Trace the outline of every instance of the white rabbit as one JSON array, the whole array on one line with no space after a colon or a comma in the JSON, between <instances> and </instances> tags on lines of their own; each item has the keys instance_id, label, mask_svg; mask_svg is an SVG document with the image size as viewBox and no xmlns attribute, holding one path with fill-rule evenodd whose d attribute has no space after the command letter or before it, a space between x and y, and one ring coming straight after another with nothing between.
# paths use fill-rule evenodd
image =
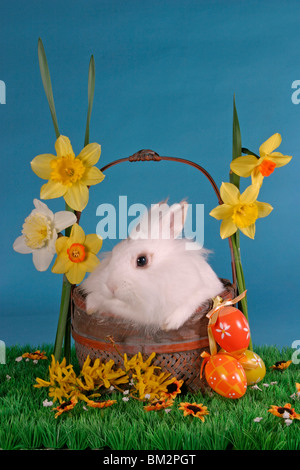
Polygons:
<instances>
[{"instance_id":1,"label":"white rabbit","mask_svg":"<svg viewBox=\"0 0 300 470\"><path fill-rule=\"evenodd\" d=\"M180 237L184 224L188 207L186 201L169 206L165 203L160 203L152 206L151 210L146 212L127 239L116 245L111 252L107 253L104 259L83 283L81 287L86 295L86 309L88 314L95 313L109 313L126 319L132 323L165 330L177 329L183 325L204 302L224 291L224 286L207 262L206 257L208 252L192 241Z\"/></svg>"}]
</instances>

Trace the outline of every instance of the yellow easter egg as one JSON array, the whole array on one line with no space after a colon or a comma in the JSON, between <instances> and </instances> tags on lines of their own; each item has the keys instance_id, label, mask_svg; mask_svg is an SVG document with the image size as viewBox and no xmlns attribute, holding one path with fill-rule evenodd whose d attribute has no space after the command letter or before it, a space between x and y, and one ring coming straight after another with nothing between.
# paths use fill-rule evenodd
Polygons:
<instances>
[{"instance_id":1,"label":"yellow easter egg","mask_svg":"<svg viewBox=\"0 0 300 470\"><path fill-rule=\"evenodd\" d=\"M249 350L247 350L243 353L243 357L239 359L239 360L245 371L246 376L247 380L247 385L252 385L256 384L261 381L264 377L266 373L266 368L264 363L260 356L254 352Z\"/></svg>"}]
</instances>

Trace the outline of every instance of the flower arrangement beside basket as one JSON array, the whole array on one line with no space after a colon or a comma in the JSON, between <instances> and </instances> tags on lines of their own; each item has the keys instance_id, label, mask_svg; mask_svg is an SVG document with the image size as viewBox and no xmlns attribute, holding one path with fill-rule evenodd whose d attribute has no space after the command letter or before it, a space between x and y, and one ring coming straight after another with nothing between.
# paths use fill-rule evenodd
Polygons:
<instances>
[{"instance_id":1,"label":"flower arrangement beside basket","mask_svg":"<svg viewBox=\"0 0 300 470\"><path fill-rule=\"evenodd\" d=\"M254 240L256 219L268 216L272 210L272 205L257 200L264 179L272 174L275 169L287 164L292 158L275 151L281 143L281 136L277 133L268 138L259 148L259 155L242 146L239 122L234 99L233 112L233 149L228 182L223 182L219 190L212 176L197 163L179 158L161 156L151 150L143 150L129 157L113 161L99 170L96 166L100 158L101 146L97 143L89 143L89 129L94 96L95 80L95 66L93 55L89 62L87 116L84 147L76 157L69 138L60 134L56 114L49 70L45 52L41 39L38 40L38 54L41 76L49 106L56 136L55 149L56 155L48 153L36 156L31 162L31 168L36 175L47 181L40 189L40 198L44 200L63 197L65 201L65 210L54 213L40 200L34 199L34 208L23 224L22 234L14 242L15 251L25 254L32 254L34 266L40 271L46 271L56 256L51 272L63 274L61 303L53 354L53 361L59 361L63 353L66 363L70 363L71 333L71 317L72 321L72 332L80 365L84 366L88 357L95 361L99 358L118 361L118 353L131 355L156 353L155 365L183 380L191 391L196 391L201 386L200 369L202 360L201 377L204 367L207 383L215 389L212 382L214 374L221 373L219 367L234 371L239 383L239 391L224 392L228 384L215 391L233 398L242 395L247 386L245 371L254 369L260 360L255 361L250 333L245 282L240 254L240 233ZM224 281L224 292L197 310L189 320L176 331L159 331L150 337L137 328L130 332L122 319L108 315L101 318L86 315L84 296L79 287L86 274L92 272L99 263L98 253L102 247L102 238L95 234L85 234L84 229L79 225L81 213L88 204L90 187L103 182L107 168L126 161L175 161L190 165L202 172L209 181L217 196L218 206L210 211L211 216L221 221L220 234L222 239L228 239L230 250L233 282ZM228 337L236 344L241 337L239 330L234 332L234 317L238 311L244 319L244 329L247 339L243 347L228 347ZM240 177L251 177L251 184L240 193ZM218 352L216 342L222 349ZM233 307L238 302L240 309ZM221 360L219 366L215 359Z\"/></svg>"}]
</instances>

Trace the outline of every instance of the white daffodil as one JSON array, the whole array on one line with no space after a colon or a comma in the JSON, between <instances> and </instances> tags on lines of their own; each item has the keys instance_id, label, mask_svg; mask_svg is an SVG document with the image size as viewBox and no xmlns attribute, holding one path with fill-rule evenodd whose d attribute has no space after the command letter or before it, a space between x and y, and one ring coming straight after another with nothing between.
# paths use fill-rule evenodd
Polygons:
<instances>
[{"instance_id":1,"label":"white daffodil","mask_svg":"<svg viewBox=\"0 0 300 470\"><path fill-rule=\"evenodd\" d=\"M74 224L77 219L74 213L69 211L60 211L54 214L46 204L35 198L33 202L35 207L30 214L25 220L22 229L22 235L15 240L13 247L16 252L23 254L32 254L34 265L38 271L46 271L48 268L56 252L55 247L55 243L58 237L58 233Z\"/></svg>"}]
</instances>

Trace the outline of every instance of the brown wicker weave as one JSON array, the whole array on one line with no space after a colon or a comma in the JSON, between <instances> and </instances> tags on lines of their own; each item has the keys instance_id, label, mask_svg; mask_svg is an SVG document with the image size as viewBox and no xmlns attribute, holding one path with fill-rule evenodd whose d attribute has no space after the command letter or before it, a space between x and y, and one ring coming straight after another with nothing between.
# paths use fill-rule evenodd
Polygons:
<instances>
[{"instance_id":1,"label":"brown wicker weave","mask_svg":"<svg viewBox=\"0 0 300 470\"><path fill-rule=\"evenodd\" d=\"M170 373L179 380L183 380L185 388L192 393L206 388L206 382L200 379L200 368L202 360L200 354L205 350L209 350L209 343L207 331L208 320L205 315L212 307L212 301L207 302L195 312L193 316L179 329L167 331L159 330L154 333L144 328L134 327L125 320L116 316L105 314L100 314L87 315L85 305L85 298L79 286L73 290L72 296L73 300L72 316L71 320L73 337L75 342L76 352L80 366L82 366L87 356L94 360L99 357L106 361L112 358L118 366L121 359L119 353L126 354L130 357L140 352L147 357L153 352L157 353L152 363L164 371ZM189 164L201 171L210 181L221 205L222 201L217 186L209 174L197 164L187 160L169 157L160 157L157 153L150 150L143 150L130 157L114 161L100 170L104 171L116 164L126 161L134 162L141 161L153 161L158 162L162 160L176 161ZM227 300L235 297L236 274L232 246L229 238L233 283L222 279L224 286L224 291L220 296ZM81 213L76 213L78 221ZM113 338L114 345L109 337Z\"/></svg>"}]
</instances>

